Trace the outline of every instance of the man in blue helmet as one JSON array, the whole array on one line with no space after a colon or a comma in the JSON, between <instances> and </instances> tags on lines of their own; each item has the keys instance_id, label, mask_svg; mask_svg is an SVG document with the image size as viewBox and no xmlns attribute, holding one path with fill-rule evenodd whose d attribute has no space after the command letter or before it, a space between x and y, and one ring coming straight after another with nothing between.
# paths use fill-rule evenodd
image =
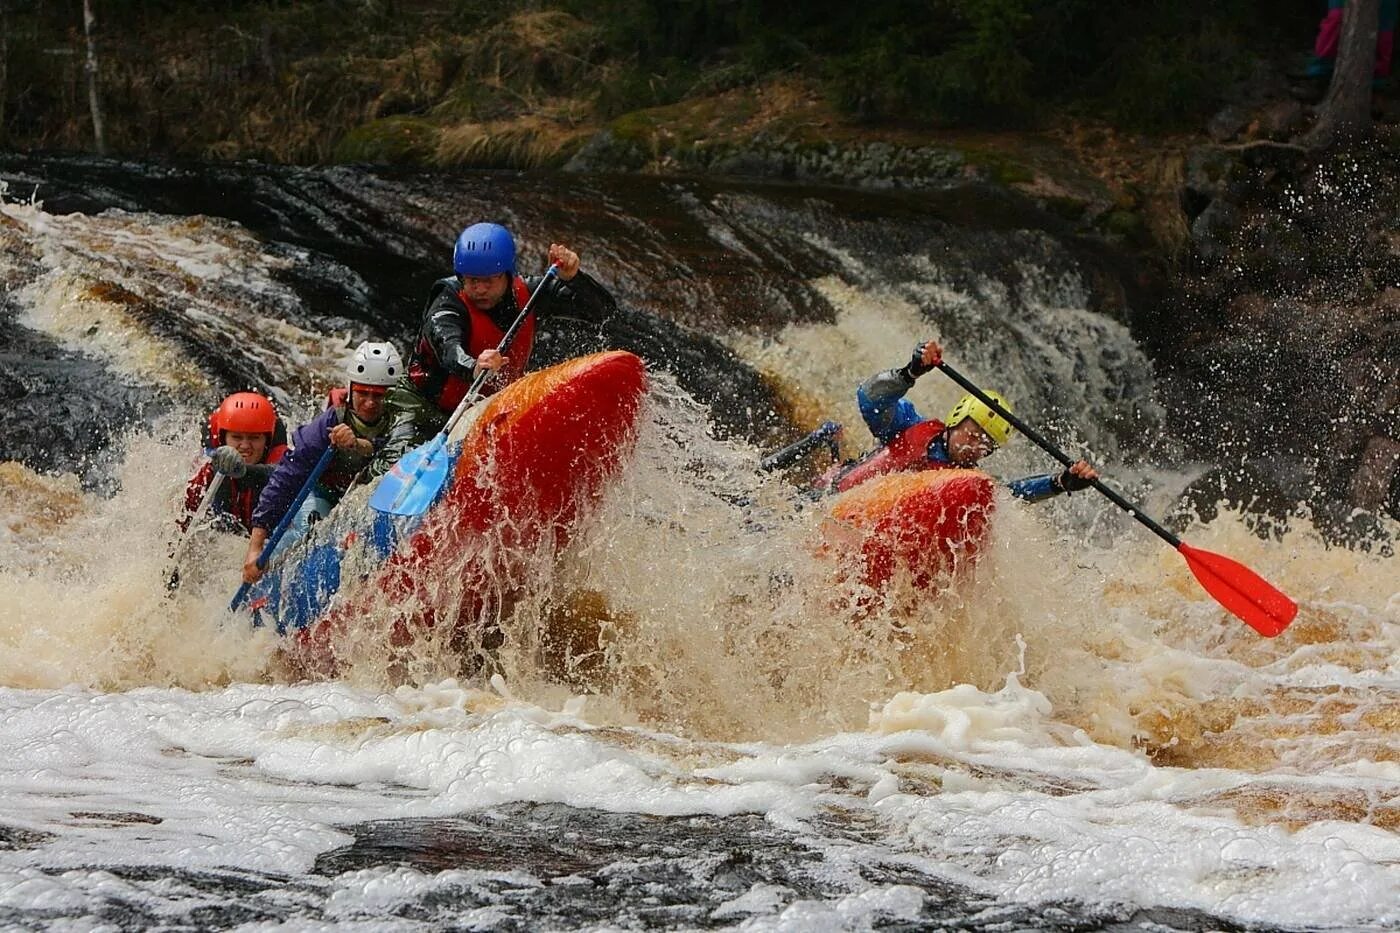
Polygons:
<instances>
[{"instance_id":1,"label":"man in blue helmet","mask_svg":"<svg viewBox=\"0 0 1400 933\"><path fill-rule=\"evenodd\" d=\"M478 223L466 228L458 237L454 251L454 275L433 283L416 342L404 375L385 398L386 410L391 420L388 439L368 471L373 475L383 474L408 451L436 435L468 390L479 370L492 373L483 385L483 395L490 395L525 372L532 351L538 317L565 316L599 324L616 311L616 301L602 285L579 269L579 256L564 244L552 243L548 250L548 263L557 267L557 276L547 283L506 352L495 349L543 276L522 277L516 274L516 245L508 229L496 223Z\"/></svg>"}]
</instances>

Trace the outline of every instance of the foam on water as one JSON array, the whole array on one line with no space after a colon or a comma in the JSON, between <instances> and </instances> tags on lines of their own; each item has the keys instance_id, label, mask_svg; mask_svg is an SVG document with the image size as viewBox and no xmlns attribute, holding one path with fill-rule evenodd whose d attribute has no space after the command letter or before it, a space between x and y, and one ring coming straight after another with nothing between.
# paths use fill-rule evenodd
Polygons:
<instances>
[{"instance_id":1,"label":"foam on water","mask_svg":"<svg viewBox=\"0 0 1400 933\"><path fill-rule=\"evenodd\" d=\"M152 689L117 694L5 692L4 741L25 764L0 771L0 797L11 825L55 836L38 851L49 874L38 876L22 851L0 856L15 905L72 907L84 896L106 897L87 865L144 865L303 873L321 852L347 841L333 826L361 820L450 814L517 800L661 815L763 813L780 825L797 825L825 813L869 814L881 828L882 848L906 849L928 875L1029 903L1066 897L1199 907L1254 921L1319 926L1396 922L1400 845L1393 832L1350 822L1321 822L1291 833L1274 826L1250 827L1198 801L1248 779L1238 773L1157 768L1133 752L1095 744L1049 720L1049 702L1012 681L993 695L962 687L935 694L898 697L872 715L871 728L795 745L714 743L596 726L578 715L489 696L449 683L376 695L335 684L288 687L241 685L201 694ZM449 881L401 872L362 872L340 879L330 904L363 904Z\"/></svg>"}]
</instances>

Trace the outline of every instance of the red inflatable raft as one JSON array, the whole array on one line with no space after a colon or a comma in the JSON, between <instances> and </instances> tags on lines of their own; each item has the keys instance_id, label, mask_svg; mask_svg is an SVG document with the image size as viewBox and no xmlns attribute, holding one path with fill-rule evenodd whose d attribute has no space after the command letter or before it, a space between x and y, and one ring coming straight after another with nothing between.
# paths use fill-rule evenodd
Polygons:
<instances>
[{"instance_id":1,"label":"red inflatable raft","mask_svg":"<svg viewBox=\"0 0 1400 933\"><path fill-rule=\"evenodd\" d=\"M895 473L877 477L835 497L822 530L822 550L838 559L846 572L854 571L860 583L879 590L899 575L906 575L917 588L933 586L975 561L985 537L993 507L995 482L986 474L972 469L943 469Z\"/></svg>"},{"instance_id":2,"label":"red inflatable raft","mask_svg":"<svg viewBox=\"0 0 1400 933\"><path fill-rule=\"evenodd\" d=\"M294 651L303 666L322 673L334 672L338 643L368 616L391 620L393 643L407 643L420 629L449 624L469 636L489 627L514 592L529 580L537 561L555 554L567 543L578 522L631 455L646 381L642 360L629 352L611 351L579 358L524 376L476 406L459 422L450 440L461 445L445 489L424 517L396 528L392 545L375 544L388 555L362 581L346 584L321 620L298 631ZM362 505L373 525L357 533L382 538L385 519ZM347 551L356 543L354 531L343 542ZM375 547L364 548L372 562Z\"/></svg>"}]
</instances>

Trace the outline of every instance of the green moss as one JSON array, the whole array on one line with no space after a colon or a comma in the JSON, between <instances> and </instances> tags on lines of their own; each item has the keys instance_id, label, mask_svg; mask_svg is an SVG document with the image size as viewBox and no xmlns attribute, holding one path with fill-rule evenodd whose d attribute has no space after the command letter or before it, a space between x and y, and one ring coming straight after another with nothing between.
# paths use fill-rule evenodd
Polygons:
<instances>
[{"instance_id":1,"label":"green moss","mask_svg":"<svg viewBox=\"0 0 1400 933\"><path fill-rule=\"evenodd\" d=\"M969 149L964 152L968 162L980 169L999 184L1007 186L1018 184L1030 184L1035 178L1035 173L1030 168L1010 158L1003 152L981 149Z\"/></svg>"},{"instance_id":2,"label":"green moss","mask_svg":"<svg viewBox=\"0 0 1400 933\"><path fill-rule=\"evenodd\" d=\"M619 116L609 124L609 128L617 139L624 142L643 144L649 143L658 126L658 120L647 111L636 111Z\"/></svg>"},{"instance_id":3,"label":"green moss","mask_svg":"<svg viewBox=\"0 0 1400 933\"><path fill-rule=\"evenodd\" d=\"M1101 221L1104 231L1111 236L1119 237L1130 243L1136 243L1146 236L1147 231L1142 217L1136 212L1131 210L1117 209L1107 213Z\"/></svg>"},{"instance_id":4,"label":"green moss","mask_svg":"<svg viewBox=\"0 0 1400 933\"><path fill-rule=\"evenodd\" d=\"M333 160L339 162L365 162L383 164L420 164L426 162L434 149L439 130L422 119L405 116L395 116L363 124L353 129L340 139L334 148Z\"/></svg>"}]
</instances>

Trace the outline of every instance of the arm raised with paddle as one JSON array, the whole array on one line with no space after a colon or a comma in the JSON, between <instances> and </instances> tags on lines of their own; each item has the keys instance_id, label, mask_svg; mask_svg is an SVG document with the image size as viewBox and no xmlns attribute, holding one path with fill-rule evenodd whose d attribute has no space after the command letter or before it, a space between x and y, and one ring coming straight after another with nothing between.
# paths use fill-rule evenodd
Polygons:
<instances>
[{"instance_id":1,"label":"arm raised with paddle","mask_svg":"<svg viewBox=\"0 0 1400 933\"><path fill-rule=\"evenodd\" d=\"M391 515L408 516L423 514L436 498L447 478L451 460L447 448L447 439L466 411L481 398L482 388L487 378L505 362L504 354L527 319L536 300L560 271L558 264L551 264L494 351L487 349L478 358L473 383L440 431L429 441L404 455L380 481L369 501L375 510Z\"/></svg>"},{"instance_id":2,"label":"arm raised with paddle","mask_svg":"<svg viewBox=\"0 0 1400 933\"><path fill-rule=\"evenodd\" d=\"M367 478L378 479L409 453L429 441L440 431L484 369L495 373L479 389L488 396L527 372L539 323L548 318L562 318L601 326L618 311L616 301L602 284L580 268L580 255L564 243L553 242L548 248L548 263L556 274L526 278L516 272L517 251L512 233L497 223L475 223L462 231L453 252L453 274L432 283L403 377L384 398L389 421L387 437L367 469ZM499 350L505 334L527 302L531 311L517 322L507 351Z\"/></svg>"}]
</instances>

